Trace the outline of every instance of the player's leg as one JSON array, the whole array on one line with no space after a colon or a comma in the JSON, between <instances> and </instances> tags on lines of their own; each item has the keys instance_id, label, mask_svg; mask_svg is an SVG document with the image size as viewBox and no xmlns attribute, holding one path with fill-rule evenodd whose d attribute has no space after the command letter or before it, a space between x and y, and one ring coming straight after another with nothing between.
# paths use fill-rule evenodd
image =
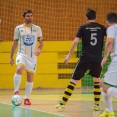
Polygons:
<instances>
[{"instance_id":1,"label":"player's leg","mask_svg":"<svg viewBox=\"0 0 117 117\"><path fill-rule=\"evenodd\" d=\"M102 85L103 91L106 95L108 98L112 96L116 98L117 98L117 87L116 89L117 81L117 62L112 61L109 67L104 79L104 83ZM107 108L106 112L111 115L108 117L114 117L114 113L112 107L109 106L113 103L112 102L111 100L109 104L109 101L106 101L106 108ZM102 117L104 116L99 116Z\"/></svg>"},{"instance_id":2,"label":"player's leg","mask_svg":"<svg viewBox=\"0 0 117 117\"><path fill-rule=\"evenodd\" d=\"M104 85L103 83L103 88L104 92L105 92L109 95L113 97L117 98L117 62L116 61L112 61L105 76Z\"/></svg>"},{"instance_id":3,"label":"player's leg","mask_svg":"<svg viewBox=\"0 0 117 117\"><path fill-rule=\"evenodd\" d=\"M99 104L100 100L101 93L100 88L99 84L100 86L100 77L101 71L101 67L100 63L98 63L94 62L93 64L92 62L91 68L89 69L91 69L89 74L92 76L93 76L94 86L93 93L94 91L94 104L93 109L97 111L100 110Z\"/></svg>"},{"instance_id":4,"label":"player's leg","mask_svg":"<svg viewBox=\"0 0 117 117\"><path fill-rule=\"evenodd\" d=\"M72 76L72 80L71 78L70 82L64 92L64 94L60 103L61 104L56 105L55 107L59 110L61 111L64 110L66 104L68 100L72 94L76 85L80 79L84 76L85 73L88 68L88 64L87 66L85 62L84 64L84 61L79 61L76 66Z\"/></svg>"},{"instance_id":5,"label":"player's leg","mask_svg":"<svg viewBox=\"0 0 117 117\"><path fill-rule=\"evenodd\" d=\"M27 80L25 88L25 97L24 104L27 105L31 105L31 103L29 99L29 97L32 91L33 87L33 82L34 74L36 70L36 57L32 58L28 57L26 59L26 68L25 66L27 73Z\"/></svg>"},{"instance_id":6,"label":"player's leg","mask_svg":"<svg viewBox=\"0 0 117 117\"><path fill-rule=\"evenodd\" d=\"M114 115L112 104L112 100L111 96L104 92L102 87L100 88L102 97L106 107L104 111L100 116L101 117L106 117L107 116L112 117L108 115L110 114L111 115ZM100 81L103 82L103 80Z\"/></svg>"},{"instance_id":7,"label":"player's leg","mask_svg":"<svg viewBox=\"0 0 117 117\"><path fill-rule=\"evenodd\" d=\"M16 94L14 95L19 94L19 87L22 79L21 76L23 71L25 67L24 68L25 62L25 61L23 57L24 56L18 55L16 58L16 66L17 64L16 72L14 76L14 94Z\"/></svg>"},{"instance_id":8,"label":"player's leg","mask_svg":"<svg viewBox=\"0 0 117 117\"><path fill-rule=\"evenodd\" d=\"M116 87L111 87L107 90L107 94L115 98L117 98L117 87L115 88Z\"/></svg>"},{"instance_id":9,"label":"player's leg","mask_svg":"<svg viewBox=\"0 0 117 117\"><path fill-rule=\"evenodd\" d=\"M31 103L29 99L29 97L32 91L33 87L33 82L34 74L29 72L27 72L27 80L25 88L25 97L24 104L27 105L31 105Z\"/></svg>"},{"instance_id":10,"label":"player's leg","mask_svg":"<svg viewBox=\"0 0 117 117\"><path fill-rule=\"evenodd\" d=\"M106 94L103 90L104 85L101 89L100 87L101 91L101 94L106 107L104 111L100 116L101 117L115 117L115 116L112 105L112 101L111 97L107 92Z\"/></svg>"},{"instance_id":11,"label":"player's leg","mask_svg":"<svg viewBox=\"0 0 117 117\"><path fill-rule=\"evenodd\" d=\"M104 80L102 78L100 81L100 85L101 89L100 87L102 97L105 105L106 107L106 108L102 114L101 113L100 117L105 117L109 115L109 114L114 115L112 104L112 100L111 96L110 96L106 93L103 91L103 86L102 88Z\"/></svg>"},{"instance_id":12,"label":"player's leg","mask_svg":"<svg viewBox=\"0 0 117 117\"><path fill-rule=\"evenodd\" d=\"M62 99L59 104L55 106L55 107L61 111L65 109L65 106L68 100L72 94L76 85L78 81L79 80L75 80L71 79L71 80L64 92L64 94L62 98Z\"/></svg>"},{"instance_id":13,"label":"player's leg","mask_svg":"<svg viewBox=\"0 0 117 117\"><path fill-rule=\"evenodd\" d=\"M100 110L99 104L100 98L101 93L99 84L100 80L100 78L93 78L94 84L93 92L94 94L94 105L93 109L97 111Z\"/></svg>"}]
</instances>

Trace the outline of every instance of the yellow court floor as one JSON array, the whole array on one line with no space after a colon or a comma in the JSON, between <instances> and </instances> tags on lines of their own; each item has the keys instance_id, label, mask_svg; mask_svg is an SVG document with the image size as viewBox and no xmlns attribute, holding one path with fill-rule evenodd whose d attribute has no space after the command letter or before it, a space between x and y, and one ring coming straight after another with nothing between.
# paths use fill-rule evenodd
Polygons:
<instances>
[{"instance_id":1,"label":"yellow court floor","mask_svg":"<svg viewBox=\"0 0 117 117\"><path fill-rule=\"evenodd\" d=\"M92 89L75 89L74 93L72 95L66 105L66 107L64 111L60 112L57 111L54 106L57 104L58 104L62 97L64 90L65 89L35 89L37 90L33 90L31 95L30 98L32 105L30 106L25 106L23 103L19 106L13 106L11 102L12 94L13 94L13 90L0 90L0 117L99 117L99 116L103 111L105 107L103 102L101 98L100 104L101 110L99 111L94 111L92 110L93 102L93 96ZM113 100L113 105L116 116L117 116L117 102L114 98ZM24 95L25 91L24 90L20 90L20 94L24 99Z\"/></svg>"}]
</instances>

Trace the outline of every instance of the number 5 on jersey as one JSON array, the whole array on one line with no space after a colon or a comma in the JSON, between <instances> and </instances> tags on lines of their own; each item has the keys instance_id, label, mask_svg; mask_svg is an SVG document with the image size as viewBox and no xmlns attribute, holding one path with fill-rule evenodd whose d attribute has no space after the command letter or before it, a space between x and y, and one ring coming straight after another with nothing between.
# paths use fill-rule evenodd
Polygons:
<instances>
[{"instance_id":1,"label":"number 5 on jersey","mask_svg":"<svg viewBox=\"0 0 117 117\"><path fill-rule=\"evenodd\" d=\"M95 46L97 43L97 37L96 39L97 33L91 33L91 40L90 44L93 46Z\"/></svg>"}]
</instances>

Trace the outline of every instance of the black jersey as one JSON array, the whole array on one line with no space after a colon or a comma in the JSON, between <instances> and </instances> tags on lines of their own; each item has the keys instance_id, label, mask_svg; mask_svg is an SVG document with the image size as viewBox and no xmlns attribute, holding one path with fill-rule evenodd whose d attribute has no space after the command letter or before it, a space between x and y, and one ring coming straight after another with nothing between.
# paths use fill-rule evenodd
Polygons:
<instances>
[{"instance_id":1,"label":"black jersey","mask_svg":"<svg viewBox=\"0 0 117 117\"><path fill-rule=\"evenodd\" d=\"M81 26L80 27L76 35L77 36L75 37L82 38L82 51L80 57L82 59L84 59L88 61L96 62L100 62L102 59L102 50L103 46L104 36L106 36L106 28L102 25L94 22L90 22Z\"/></svg>"}]
</instances>

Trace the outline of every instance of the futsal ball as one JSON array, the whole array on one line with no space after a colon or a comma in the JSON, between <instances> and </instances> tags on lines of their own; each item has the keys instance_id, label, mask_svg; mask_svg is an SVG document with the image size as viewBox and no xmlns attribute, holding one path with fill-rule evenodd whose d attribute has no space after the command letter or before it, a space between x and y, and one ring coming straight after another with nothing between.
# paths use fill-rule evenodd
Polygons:
<instances>
[{"instance_id":1,"label":"futsal ball","mask_svg":"<svg viewBox=\"0 0 117 117\"><path fill-rule=\"evenodd\" d=\"M13 105L18 106L22 103L22 97L19 95L15 95L13 96L11 101Z\"/></svg>"}]
</instances>

